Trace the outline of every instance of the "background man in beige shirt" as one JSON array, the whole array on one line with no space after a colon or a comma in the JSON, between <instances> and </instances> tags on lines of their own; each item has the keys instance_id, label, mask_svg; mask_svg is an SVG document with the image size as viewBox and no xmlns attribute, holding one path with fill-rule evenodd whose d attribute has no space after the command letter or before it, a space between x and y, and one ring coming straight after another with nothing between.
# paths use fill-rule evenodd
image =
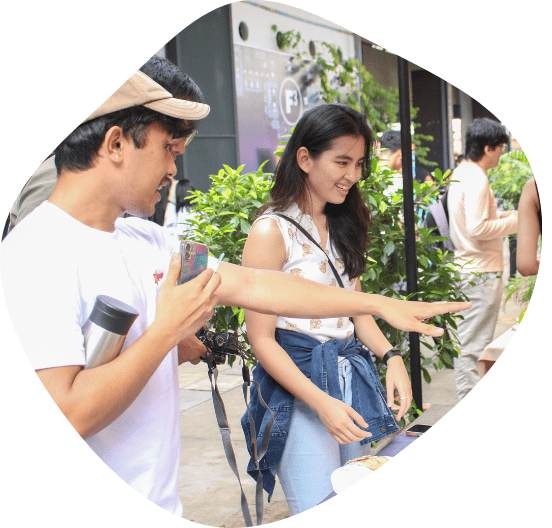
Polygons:
<instances>
[{"instance_id":1,"label":"background man in beige shirt","mask_svg":"<svg viewBox=\"0 0 552 528\"><path fill-rule=\"evenodd\" d=\"M462 399L478 382L477 361L485 348L492 340L499 312L503 289L502 277L503 265L503 237L517 232L517 211L497 211L497 204L488 182L487 171L497 166L508 136L505 127L491 119L475 119L467 129L466 138L466 160L459 165L452 174L452 180L459 180L450 186L448 196L450 237L455 249L455 261L462 265L462 280L460 287L473 303L471 308L463 313L464 319L457 322L461 353L455 362L455 382L458 399Z\"/></svg>"}]
</instances>

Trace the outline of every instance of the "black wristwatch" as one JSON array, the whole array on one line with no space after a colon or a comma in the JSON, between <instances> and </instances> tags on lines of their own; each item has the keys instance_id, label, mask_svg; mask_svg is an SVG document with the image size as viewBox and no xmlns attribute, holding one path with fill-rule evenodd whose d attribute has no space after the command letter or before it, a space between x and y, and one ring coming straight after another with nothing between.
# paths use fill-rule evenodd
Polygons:
<instances>
[{"instance_id":1,"label":"black wristwatch","mask_svg":"<svg viewBox=\"0 0 552 528\"><path fill-rule=\"evenodd\" d=\"M397 355L402 356L401 352L400 351L397 347L394 347L387 352L386 352L382 359L384 364L387 365L388 360L392 357L397 356Z\"/></svg>"}]
</instances>

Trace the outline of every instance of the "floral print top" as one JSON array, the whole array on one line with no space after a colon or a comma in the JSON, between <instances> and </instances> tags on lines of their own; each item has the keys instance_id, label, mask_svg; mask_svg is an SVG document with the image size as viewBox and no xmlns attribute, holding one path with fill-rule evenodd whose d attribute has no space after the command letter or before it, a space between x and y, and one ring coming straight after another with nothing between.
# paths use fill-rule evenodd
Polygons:
<instances>
[{"instance_id":1,"label":"floral print top","mask_svg":"<svg viewBox=\"0 0 552 528\"><path fill-rule=\"evenodd\" d=\"M263 215L256 220L263 218L271 218L278 226L282 234L285 244L287 256L281 271L293 274L323 284L339 287L332 270L327 261L326 254L330 258L341 278L345 288L354 290L357 278L350 280L344 271L344 265L342 259L337 256L329 238L325 249L326 255L308 239L294 225L282 218L274 215ZM283 329L296 331L311 336L321 342L333 339L346 339L354 333L354 324L346 317L323 319L298 319L286 317L278 317L276 327ZM311 216L302 213L297 205L293 205L281 213L297 221L321 246L321 238Z\"/></svg>"}]
</instances>

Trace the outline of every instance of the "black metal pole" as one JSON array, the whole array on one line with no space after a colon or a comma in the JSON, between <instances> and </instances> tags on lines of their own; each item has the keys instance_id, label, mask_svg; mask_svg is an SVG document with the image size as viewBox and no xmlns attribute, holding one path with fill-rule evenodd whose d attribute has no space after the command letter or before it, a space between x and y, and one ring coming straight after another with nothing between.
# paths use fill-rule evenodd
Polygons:
<instances>
[{"instance_id":1,"label":"black metal pole","mask_svg":"<svg viewBox=\"0 0 552 528\"><path fill-rule=\"evenodd\" d=\"M417 274L417 260L415 238L414 209L411 137L410 102L410 95L408 77L408 66L404 58L398 57L399 110L401 133L402 166L403 186L404 220L407 291L407 293L412 295L411 300L416 302L418 289ZM422 386L419 333L411 332L409 335L410 351L411 381L414 401L418 409L422 410Z\"/></svg>"},{"instance_id":2,"label":"black metal pole","mask_svg":"<svg viewBox=\"0 0 552 528\"><path fill-rule=\"evenodd\" d=\"M447 87L448 85L446 81L440 78L439 83L439 87L441 107L441 114L440 112L442 143L443 163L442 168L443 172L453 168L451 150L452 143L449 134L450 123L449 108L448 91Z\"/></svg>"}]
</instances>

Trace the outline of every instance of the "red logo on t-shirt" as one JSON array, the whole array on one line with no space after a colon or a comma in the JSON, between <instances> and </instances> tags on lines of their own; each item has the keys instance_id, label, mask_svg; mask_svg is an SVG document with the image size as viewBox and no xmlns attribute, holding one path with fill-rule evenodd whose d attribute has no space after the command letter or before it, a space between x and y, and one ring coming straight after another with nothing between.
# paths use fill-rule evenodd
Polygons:
<instances>
[{"instance_id":1,"label":"red logo on t-shirt","mask_svg":"<svg viewBox=\"0 0 552 528\"><path fill-rule=\"evenodd\" d=\"M163 278L164 274L163 272L156 272L155 274L154 272L155 285L159 284L159 281Z\"/></svg>"}]
</instances>

